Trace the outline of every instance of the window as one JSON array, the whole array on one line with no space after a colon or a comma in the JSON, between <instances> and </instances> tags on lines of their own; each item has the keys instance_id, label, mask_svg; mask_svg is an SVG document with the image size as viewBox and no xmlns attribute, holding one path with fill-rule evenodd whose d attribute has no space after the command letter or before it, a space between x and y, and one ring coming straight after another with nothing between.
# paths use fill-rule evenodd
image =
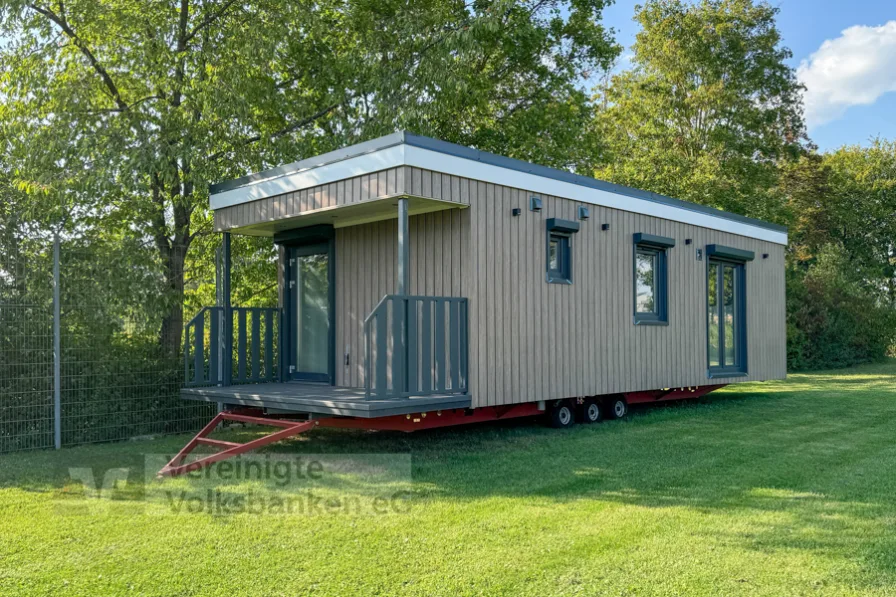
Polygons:
<instances>
[{"instance_id":1,"label":"window","mask_svg":"<svg viewBox=\"0 0 896 597\"><path fill-rule=\"evenodd\" d=\"M708 363L709 377L721 377L745 375L747 371L745 313L746 315L745 270L745 262L754 259L751 252L710 244L707 248L708 261L707 270L707 295Z\"/></svg>"},{"instance_id":2,"label":"window","mask_svg":"<svg viewBox=\"0 0 896 597\"><path fill-rule=\"evenodd\" d=\"M639 325L668 325L667 268L667 250L675 245L674 239L639 233L634 236L634 324Z\"/></svg>"},{"instance_id":3,"label":"window","mask_svg":"<svg viewBox=\"0 0 896 597\"><path fill-rule=\"evenodd\" d=\"M571 235L579 231L579 222L549 218L547 222L546 278L548 283L567 284L572 284L572 250Z\"/></svg>"},{"instance_id":4,"label":"window","mask_svg":"<svg viewBox=\"0 0 896 597\"><path fill-rule=\"evenodd\" d=\"M551 234L549 239L548 258L548 274L549 282L571 282L570 267L570 250L569 237L564 235L556 234Z\"/></svg>"}]
</instances>

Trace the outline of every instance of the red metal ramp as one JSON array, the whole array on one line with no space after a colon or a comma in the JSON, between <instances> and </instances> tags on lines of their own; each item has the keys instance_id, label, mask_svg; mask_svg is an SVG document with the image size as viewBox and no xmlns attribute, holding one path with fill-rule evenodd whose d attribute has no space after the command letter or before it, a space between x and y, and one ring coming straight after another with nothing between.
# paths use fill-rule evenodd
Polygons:
<instances>
[{"instance_id":1,"label":"red metal ramp","mask_svg":"<svg viewBox=\"0 0 896 597\"><path fill-rule=\"evenodd\" d=\"M158 472L157 477L176 476L193 471L212 464L279 441L309 430L317 424L313 421L295 421L265 417L252 416L230 412L221 412L208 424L164 467ZM239 443L213 439L207 437L224 421L238 422L269 426L279 429L264 436L245 443ZM220 451L186 463L184 462L191 452L200 445L214 447Z\"/></svg>"}]
</instances>

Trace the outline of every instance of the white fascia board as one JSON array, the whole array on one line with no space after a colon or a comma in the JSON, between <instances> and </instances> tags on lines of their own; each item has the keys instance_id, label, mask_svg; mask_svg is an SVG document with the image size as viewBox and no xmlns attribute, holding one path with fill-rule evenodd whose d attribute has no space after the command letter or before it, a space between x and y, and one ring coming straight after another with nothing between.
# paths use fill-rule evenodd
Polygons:
<instances>
[{"instance_id":1,"label":"white fascia board","mask_svg":"<svg viewBox=\"0 0 896 597\"><path fill-rule=\"evenodd\" d=\"M210 196L210 208L215 210L256 200L326 184L403 165L406 146L402 144L386 148L362 155L329 163L273 178L253 183Z\"/></svg>"},{"instance_id":2,"label":"white fascia board","mask_svg":"<svg viewBox=\"0 0 896 597\"><path fill-rule=\"evenodd\" d=\"M787 233L676 206L615 193L519 171L405 144L400 144L350 158L265 180L213 195L210 199L211 208L215 210L285 193L291 192L405 165L525 190L533 193L562 197L578 201L721 231L783 245L787 245Z\"/></svg>"},{"instance_id":3,"label":"white fascia board","mask_svg":"<svg viewBox=\"0 0 896 597\"><path fill-rule=\"evenodd\" d=\"M619 194L531 174L412 146L407 146L405 152L406 165L422 168L525 190L534 193L562 197L592 204L703 227L784 245L788 243L786 233L675 206Z\"/></svg>"}]
</instances>

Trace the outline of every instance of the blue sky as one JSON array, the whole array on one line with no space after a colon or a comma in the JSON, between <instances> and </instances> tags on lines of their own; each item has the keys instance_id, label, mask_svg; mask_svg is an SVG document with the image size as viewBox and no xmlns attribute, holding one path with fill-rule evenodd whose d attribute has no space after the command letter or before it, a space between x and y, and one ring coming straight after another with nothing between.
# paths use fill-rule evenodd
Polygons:
<instances>
[{"instance_id":1,"label":"blue sky","mask_svg":"<svg viewBox=\"0 0 896 597\"><path fill-rule=\"evenodd\" d=\"M792 67L797 68L801 80L807 87L806 103L810 138L824 151L846 144L866 145L874 135L896 140L896 2L891 0L772 0L772 4L780 8L778 23L785 45L793 51ZM604 11L604 23L616 30L619 43L630 46L639 27L631 20L638 0L618 0Z\"/></svg>"}]
</instances>

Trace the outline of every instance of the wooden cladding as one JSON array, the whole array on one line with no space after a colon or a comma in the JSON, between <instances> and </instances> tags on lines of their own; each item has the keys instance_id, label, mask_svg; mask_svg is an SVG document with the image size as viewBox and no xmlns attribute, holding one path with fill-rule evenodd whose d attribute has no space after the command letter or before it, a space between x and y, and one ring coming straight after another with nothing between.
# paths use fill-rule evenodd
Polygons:
<instances>
[{"instance_id":1,"label":"wooden cladding","mask_svg":"<svg viewBox=\"0 0 896 597\"><path fill-rule=\"evenodd\" d=\"M364 335L363 322L384 296L395 293L397 288L397 219L336 229L336 346L338 367L336 373L337 384L363 388L366 382L364 371ZM414 295L464 297L466 269L464 263L469 260L469 239L468 210L448 210L409 217L410 255L410 293Z\"/></svg>"},{"instance_id":2,"label":"wooden cladding","mask_svg":"<svg viewBox=\"0 0 896 597\"><path fill-rule=\"evenodd\" d=\"M407 167L403 177L408 195L452 201L470 207L410 216L411 295L467 297L469 322L469 386L474 406L498 405L559 398L781 378L785 376L784 246L639 214ZM363 321L383 297L397 290L397 221L389 220L336 229L336 384L364 387ZM706 247L713 244L770 256L745 264L748 375L731 379L707 377ZM633 321L634 287L633 237L637 233L676 240L675 246L667 249L668 326L636 326ZM572 285L545 283L545 251L548 218L578 221L581 230L572 236ZM540 212L528 209L533 196L543 203ZM578 220L580 206L589 209L589 219Z\"/></svg>"},{"instance_id":3,"label":"wooden cladding","mask_svg":"<svg viewBox=\"0 0 896 597\"><path fill-rule=\"evenodd\" d=\"M466 264L475 274L469 286L471 329L478 331L471 343L471 391L475 406L497 405L555 398L598 395L662 388L704 386L711 382L707 376L706 260L697 258L696 250L714 243L771 255L768 259L746 265L748 372L746 377L710 380L714 384L739 381L783 378L786 360L784 284L784 246L611 208L590 205L590 217L571 238L573 255L572 285L544 284L544 248L547 218L575 219L582 202L542 195L543 209L537 213L526 210L532 192L480 183L470 210L472 262ZM634 326L632 314L634 299L632 238L638 232L680 241L667 250L668 326ZM511 217L512 209L523 209L521 217ZM690 237L692 246L682 242Z\"/></svg>"}]
</instances>

